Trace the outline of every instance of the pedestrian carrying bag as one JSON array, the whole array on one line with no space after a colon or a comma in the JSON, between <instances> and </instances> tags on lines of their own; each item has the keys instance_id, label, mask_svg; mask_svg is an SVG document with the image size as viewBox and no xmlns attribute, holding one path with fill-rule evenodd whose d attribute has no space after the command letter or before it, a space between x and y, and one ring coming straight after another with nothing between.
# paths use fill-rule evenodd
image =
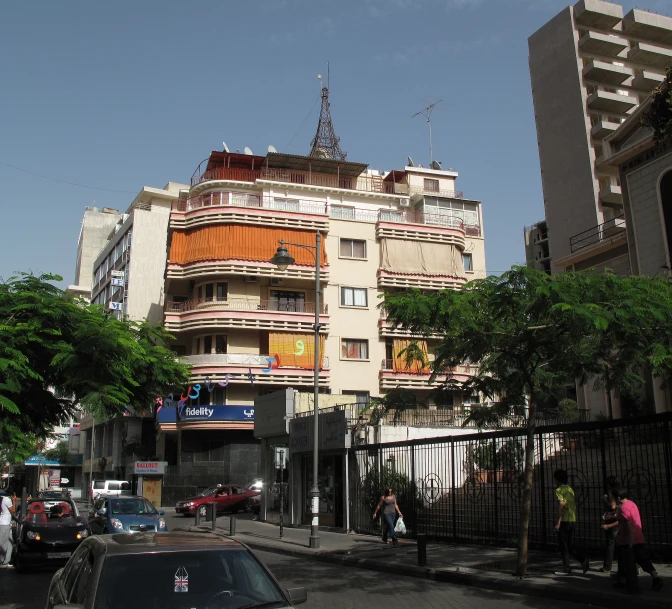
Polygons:
<instances>
[{"instance_id":1,"label":"pedestrian carrying bag","mask_svg":"<svg viewBox=\"0 0 672 609\"><path fill-rule=\"evenodd\" d=\"M400 517L397 521L395 525L395 532L399 534L404 534L408 531L407 530L404 523L403 518Z\"/></svg>"}]
</instances>

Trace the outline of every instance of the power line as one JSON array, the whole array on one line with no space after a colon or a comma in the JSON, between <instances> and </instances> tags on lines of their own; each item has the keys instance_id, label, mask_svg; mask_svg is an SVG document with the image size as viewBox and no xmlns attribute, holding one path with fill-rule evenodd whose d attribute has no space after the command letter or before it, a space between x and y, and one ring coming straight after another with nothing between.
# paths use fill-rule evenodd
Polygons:
<instances>
[{"instance_id":1,"label":"power line","mask_svg":"<svg viewBox=\"0 0 672 609\"><path fill-rule=\"evenodd\" d=\"M47 176L28 170L18 167L2 161L0 161L1 164L16 170L38 177L52 181L66 184L82 188L118 193L133 194L137 194L137 192L106 188L80 184Z\"/></svg>"},{"instance_id":2,"label":"power line","mask_svg":"<svg viewBox=\"0 0 672 609\"><path fill-rule=\"evenodd\" d=\"M286 146L283 150L283 154L294 140L305 124L312 113L318 101L320 100L321 96L317 96L313 105L299 128Z\"/></svg>"}]
</instances>

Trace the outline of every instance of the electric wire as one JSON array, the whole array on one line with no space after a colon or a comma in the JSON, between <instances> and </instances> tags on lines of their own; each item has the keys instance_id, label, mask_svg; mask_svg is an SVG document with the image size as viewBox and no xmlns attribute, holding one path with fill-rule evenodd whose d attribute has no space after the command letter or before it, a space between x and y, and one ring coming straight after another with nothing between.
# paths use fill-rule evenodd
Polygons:
<instances>
[{"instance_id":1,"label":"electric wire","mask_svg":"<svg viewBox=\"0 0 672 609\"><path fill-rule=\"evenodd\" d=\"M28 170L12 165L0 160L0 164L25 173L48 180L65 184L81 188L118 193L131 194L138 194L134 191L130 191L85 185L51 177Z\"/></svg>"},{"instance_id":2,"label":"electric wire","mask_svg":"<svg viewBox=\"0 0 672 609\"><path fill-rule=\"evenodd\" d=\"M309 112L303 121L301 125L289 142L283 150L283 154L288 149L291 144L300 132L315 108L315 107L321 96L319 94L315 100Z\"/></svg>"}]
</instances>

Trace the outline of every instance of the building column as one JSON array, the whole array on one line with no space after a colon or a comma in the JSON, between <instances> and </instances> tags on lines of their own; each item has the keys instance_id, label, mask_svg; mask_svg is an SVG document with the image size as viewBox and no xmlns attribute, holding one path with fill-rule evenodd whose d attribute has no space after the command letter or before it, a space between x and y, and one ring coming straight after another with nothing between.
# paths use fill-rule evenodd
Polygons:
<instances>
[{"instance_id":1,"label":"building column","mask_svg":"<svg viewBox=\"0 0 672 609\"><path fill-rule=\"evenodd\" d=\"M181 464L182 444L182 431L178 426L177 433L177 464L178 468Z\"/></svg>"},{"instance_id":2,"label":"building column","mask_svg":"<svg viewBox=\"0 0 672 609\"><path fill-rule=\"evenodd\" d=\"M161 461L165 461L165 446L166 436L165 432L157 431L156 446L155 450L160 462Z\"/></svg>"}]
</instances>

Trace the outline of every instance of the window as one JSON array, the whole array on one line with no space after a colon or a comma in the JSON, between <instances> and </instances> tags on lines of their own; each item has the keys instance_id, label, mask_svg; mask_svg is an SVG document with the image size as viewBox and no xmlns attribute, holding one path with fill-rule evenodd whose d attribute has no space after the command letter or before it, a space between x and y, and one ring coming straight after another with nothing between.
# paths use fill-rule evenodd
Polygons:
<instances>
[{"instance_id":1,"label":"window","mask_svg":"<svg viewBox=\"0 0 672 609\"><path fill-rule=\"evenodd\" d=\"M355 219L356 215L355 208L353 207L337 205L330 205L330 216L337 219Z\"/></svg>"},{"instance_id":2,"label":"window","mask_svg":"<svg viewBox=\"0 0 672 609\"><path fill-rule=\"evenodd\" d=\"M424 179L424 190L428 192L439 192L439 180L437 179Z\"/></svg>"},{"instance_id":3,"label":"window","mask_svg":"<svg viewBox=\"0 0 672 609\"><path fill-rule=\"evenodd\" d=\"M468 254L464 253L463 252L462 257L465 272L473 272L473 265L472 254Z\"/></svg>"},{"instance_id":4,"label":"window","mask_svg":"<svg viewBox=\"0 0 672 609\"><path fill-rule=\"evenodd\" d=\"M213 389L211 400L211 404L216 405L222 405L226 404L226 388L218 385Z\"/></svg>"},{"instance_id":5,"label":"window","mask_svg":"<svg viewBox=\"0 0 672 609\"><path fill-rule=\"evenodd\" d=\"M210 283L202 284L197 287L197 298L202 299L204 295L206 302L221 301L226 301L228 297L228 284L225 282L218 282L216 283Z\"/></svg>"},{"instance_id":6,"label":"window","mask_svg":"<svg viewBox=\"0 0 672 609\"><path fill-rule=\"evenodd\" d=\"M187 355L186 350L186 346L184 345L171 345L170 350L178 356L182 357Z\"/></svg>"},{"instance_id":7,"label":"window","mask_svg":"<svg viewBox=\"0 0 672 609\"><path fill-rule=\"evenodd\" d=\"M366 288L361 288L341 287L341 306L366 307L368 306L368 296Z\"/></svg>"},{"instance_id":8,"label":"window","mask_svg":"<svg viewBox=\"0 0 672 609\"><path fill-rule=\"evenodd\" d=\"M226 336L222 335L217 335L215 338L215 342L216 346L215 347L216 353L223 354L227 353Z\"/></svg>"},{"instance_id":9,"label":"window","mask_svg":"<svg viewBox=\"0 0 672 609\"><path fill-rule=\"evenodd\" d=\"M351 258L366 259L366 240L340 239L340 257Z\"/></svg>"},{"instance_id":10,"label":"window","mask_svg":"<svg viewBox=\"0 0 672 609\"><path fill-rule=\"evenodd\" d=\"M203 351L206 355L212 352L212 336L205 336L203 339Z\"/></svg>"},{"instance_id":11,"label":"window","mask_svg":"<svg viewBox=\"0 0 672 609\"><path fill-rule=\"evenodd\" d=\"M79 572L69 600L69 604L78 604L83 606L85 603L87 589L94 562L94 557L89 553L84 560Z\"/></svg>"},{"instance_id":12,"label":"window","mask_svg":"<svg viewBox=\"0 0 672 609\"><path fill-rule=\"evenodd\" d=\"M341 339L341 355L342 359L368 360L368 340Z\"/></svg>"},{"instance_id":13,"label":"window","mask_svg":"<svg viewBox=\"0 0 672 609\"><path fill-rule=\"evenodd\" d=\"M305 312L305 292L270 290L270 309L273 311L298 312Z\"/></svg>"},{"instance_id":14,"label":"window","mask_svg":"<svg viewBox=\"0 0 672 609\"><path fill-rule=\"evenodd\" d=\"M362 405L368 405L370 402L370 393L367 391L347 390L343 390L342 393L344 395L354 395L356 398L356 403Z\"/></svg>"}]
</instances>

